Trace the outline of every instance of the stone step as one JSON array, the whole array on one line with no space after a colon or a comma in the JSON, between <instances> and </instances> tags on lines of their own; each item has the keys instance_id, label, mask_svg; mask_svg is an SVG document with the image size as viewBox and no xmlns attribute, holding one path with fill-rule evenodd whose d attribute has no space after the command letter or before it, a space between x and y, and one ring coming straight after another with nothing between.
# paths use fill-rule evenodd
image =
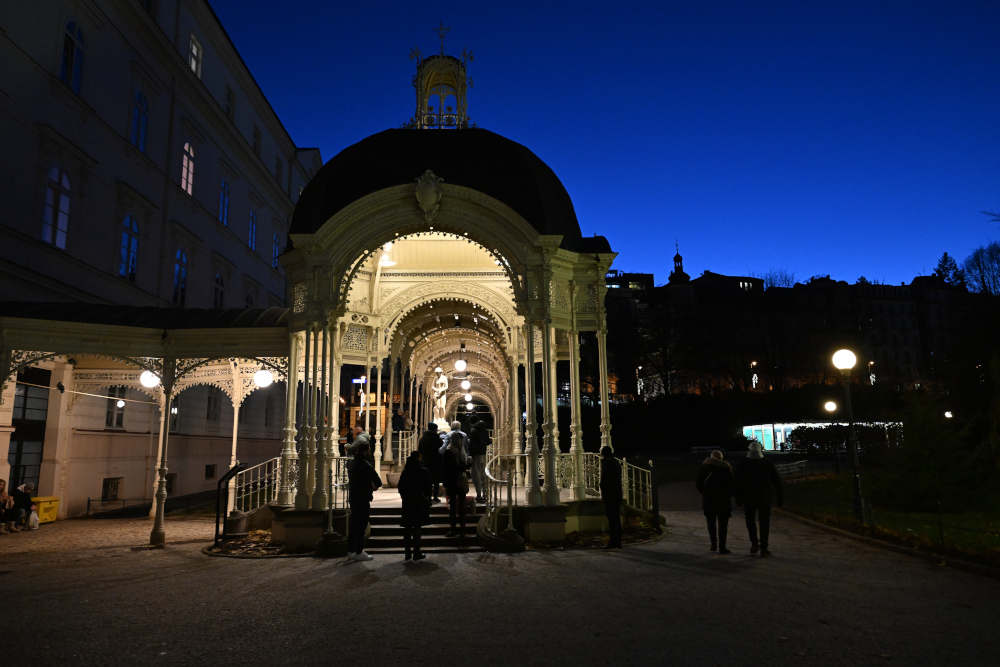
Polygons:
<instances>
[{"instance_id":1,"label":"stone step","mask_svg":"<svg viewBox=\"0 0 1000 667\"><path fill-rule=\"evenodd\" d=\"M421 551L428 554L471 553L485 553L486 549L477 545L473 545L461 547L441 546L432 545L428 543L422 542L421 547ZM403 555L406 551L401 547L382 548L366 545L365 551L371 555Z\"/></svg>"},{"instance_id":2,"label":"stone step","mask_svg":"<svg viewBox=\"0 0 1000 667\"><path fill-rule=\"evenodd\" d=\"M380 526L399 526L401 519L401 514L390 515L370 516L369 522L373 527ZM450 521L448 513L431 513L430 518L432 524L442 525L449 524ZM466 514L466 523L471 523L478 522L483 515L482 513L475 514Z\"/></svg>"},{"instance_id":3,"label":"stone step","mask_svg":"<svg viewBox=\"0 0 1000 667\"><path fill-rule=\"evenodd\" d=\"M371 538L393 537L402 536L404 529L400 526L381 526L372 524L370 534ZM451 530L450 524L445 523L422 526L421 533L423 539L432 539L438 537L442 537ZM476 522L466 522L466 533L471 534L478 523L478 518Z\"/></svg>"}]
</instances>

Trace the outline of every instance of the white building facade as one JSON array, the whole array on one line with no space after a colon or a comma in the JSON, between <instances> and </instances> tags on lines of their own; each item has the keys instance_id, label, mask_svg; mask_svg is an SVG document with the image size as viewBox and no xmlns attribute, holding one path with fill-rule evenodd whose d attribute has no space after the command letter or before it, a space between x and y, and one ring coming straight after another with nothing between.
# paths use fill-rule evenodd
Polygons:
<instances>
[{"instance_id":1,"label":"white building facade","mask_svg":"<svg viewBox=\"0 0 1000 667\"><path fill-rule=\"evenodd\" d=\"M0 8L0 179L4 203L0 216L0 301L107 304L161 308L248 309L283 308L287 282L278 255L284 250L292 212L300 191L322 163L318 149L298 149L262 93L208 3L201 0L62 0L42 3L4 3ZM0 475L9 481L35 481L40 496L61 496L61 517L86 512L86 498L108 496L109 482L121 498L151 498L158 407L134 388L89 385L94 396L58 392L57 382L68 388L82 377L115 371L115 364L80 359L76 365L60 360L43 360L32 377L8 383L0 407ZM240 417L234 417L237 403L217 386L198 385L177 398L174 428L179 448L172 495L209 491L230 463L233 427L238 423L248 460L274 454L281 432L266 423L281 423L282 393L272 386L275 397L253 396ZM76 467L71 483L64 478L68 467ZM44 403L44 413L27 405Z\"/></svg>"}]
</instances>

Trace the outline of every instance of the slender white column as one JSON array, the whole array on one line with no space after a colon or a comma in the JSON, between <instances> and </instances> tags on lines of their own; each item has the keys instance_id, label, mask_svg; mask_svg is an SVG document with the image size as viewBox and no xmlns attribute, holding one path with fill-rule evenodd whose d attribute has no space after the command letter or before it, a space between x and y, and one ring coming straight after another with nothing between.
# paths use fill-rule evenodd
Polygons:
<instances>
[{"instance_id":1,"label":"slender white column","mask_svg":"<svg viewBox=\"0 0 1000 667\"><path fill-rule=\"evenodd\" d=\"M553 376L553 340L554 330L546 319L542 324L542 357L543 399L544 421L542 425L543 430L545 483L542 493L545 505L550 506L559 505L559 482L557 474L557 430L554 423L555 418L554 393L555 378Z\"/></svg>"},{"instance_id":2,"label":"slender white column","mask_svg":"<svg viewBox=\"0 0 1000 667\"><path fill-rule=\"evenodd\" d=\"M328 352L330 337L329 324L322 328L320 376L320 381L317 386L317 421L319 432L316 450L314 477L315 481L312 499L312 509L317 510L326 509L328 500L327 483L329 444L330 429L328 415L329 402L328 379Z\"/></svg>"},{"instance_id":3,"label":"slender white column","mask_svg":"<svg viewBox=\"0 0 1000 667\"><path fill-rule=\"evenodd\" d=\"M294 490L290 487L288 475L290 463L297 458L295 447L295 439L297 432L295 425L298 377L299 350L297 333L291 333L289 343L288 371L286 381L285 423L278 496L278 505L292 505Z\"/></svg>"},{"instance_id":4,"label":"slender white column","mask_svg":"<svg viewBox=\"0 0 1000 667\"><path fill-rule=\"evenodd\" d=\"M599 364L601 403L601 447L607 446L613 448L611 438L611 428L609 412L610 408L609 386L608 381L606 340L606 330L603 326L596 332L599 352Z\"/></svg>"},{"instance_id":5,"label":"slender white column","mask_svg":"<svg viewBox=\"0 0 1000 667\"><path fill-rule=\"evenodd\" d=\"M242 389L242 379L239 372L239 362L234 362L229 365L233 380L233 395L231 401L234 410L232 426L231 451L230 469L235 466L237 461L236 456L237 452L238 436L239 411L243 400ZM230 515L235 508L235 493L236 489L234 476L230 481L228 485L229 490L227 503L226 516Z\"/></svg>"},{"instance_id":6,"label":"slender white column","mask_svg":"<svg viewBox=\"0 0 1000 667\"><path fill-rule=\"evenodd\" d=\"M411 414L410 418L414 425L414 430L417 430L417 413L415 408L414 401L416 382L411 373L408 382L410 395L407 409ZM401 374L403 370L401 366Z\"/></svg>"},{"instance_id":7,"label":"slender white column","mask_svg":"<svg viewBox=\"0 0 1000 667\"><path fill-rule=\"evenodd\" d=\"M175 359L163 358L163 374L161 379L163 395L163 401L160 412L160 444L159 459L157 469L157 488L154 499L154 524L150 534L150 545L156 545L165 544L164 508L167 495L166 483L168 470L168 449L169 427L168 416L171 399L175 367Z\"/></svg>"},{"instance_id":8,"label":"slender white column","mask_svg":"<svg viewBox=\"0 0 1000 667\"><path fill-rule=\"evenodd\" d=\"M375 470L381 474L381 464L383 449L381 444L382 428L382 399L381 395L382 377L382 368L383 360L379 358L377 369L376 400L376 429L374 447Z\"/></svg>"},{"instance_id":9,"label":"slender white column","mask_svg":"<svg viewBox=\"0 0 1000 667\"><path fill-rule=\"evenodd\" d=\"M312 375L311 362L314 356L313 343L315 336L311 325L305 331L303 384L302 391L303 402L301 425L301 430L302 435L299 441L299 463L297 491L295 497L295 510L309 510L311 488L308 483L309 453L312 399L311 384Z\"/></svg>"},{"instance_id":10,"label":"slender white column","mask_svg":"<svg viewBox=\"0 0 1000 667\"><path fill-rule=\"evenodd\" d=\"M334 457L339 456L340 452L339 447L340 438L339 421L341 409L340 383L341 381L341 366L342 366L336 346L332 344L331 349L333 376L330 389L331 419L330 418L331 430L331 446L330 457Z\"/></svg>"},{"instance_id":11,"label":"slender white column","mask_svg":"<svg viewBox=\"0 0 1000 667\"><path fill-rule=\"evenodd\" d=\"M395 461L393 449L393 420L395 415L394 408L395 373L396 359L390 355L389 386L387 406L388 417L386 429L386 435L385 460L389 462Z\"/></svg>"},{"instance_id":12,"label":"slender white column","mask_svg":"<svg viewBox=\"0 0 1000 667\"><path fill-rule=\"evenodd\" d=\"M534 370L534 323L530 322L526 326L526 372L525 376L526 396L526 439L527 469L525 473L526 501L528 506L540 506L542 502L542 495L539 487L538 470L538 459L539 453L536 440L536 432L537 428L535 420L536 410Z\"/></svg>"},{"instance_id":13,"label":"slender white column","mask_svg":"<svg viewBox=\"0 0 1000 667\"><path fill-rule=\"evenodd\" d=\"M370 358L366 356L366 363L365 382L363 383L364 391L365 419L365 430L366 432L370 431L370 402L370 390L372 365Z\"/></svg>"},{"instance_id":14,"label":"slender white column","mask_svg":"<svg viewBox=\"0 0 1000 667\"><path fill-rule=\"evenodd\" d=\"M574 478L573 496L574 500L585 500L586 492L583 468L583 456L582 435L580 425L580 387L579 364L579 333L574 330L569 332L570 336L570 402L571 406L570 433L571 442L570 451L572 455L575 473Z\"/></svg>"}]
</instances>

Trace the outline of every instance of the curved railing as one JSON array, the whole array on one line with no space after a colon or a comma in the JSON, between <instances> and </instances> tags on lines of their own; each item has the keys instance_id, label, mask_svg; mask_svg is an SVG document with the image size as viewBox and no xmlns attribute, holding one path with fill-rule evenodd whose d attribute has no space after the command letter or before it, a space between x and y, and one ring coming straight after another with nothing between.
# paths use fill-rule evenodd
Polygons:
<instances>
[{"instance_id":1,"label":"curved railing","mask_svg":"<svg viewBox=\"0 0 1000 667\"><path fill-rule=\"evenodd\" d=\"M398 448L397 459L400 463L405 463L412 451L416 450L418 442L417 431L415 428L411 430L398 432L400 436L397 444Z\"/></svg>"},{"instance_id":2,"label":"curved railing","mask_svg":"<svg viewBox=\"0 0 1000 667\"><path fill-rule=\"evenodd\" d=\"M281 478L282 458L279 456L243 470L236 475L232 483L233 508L246 513L251 512L277 499ZM352 457L337 457L329 458L330 472L330 507L341 508L347 506L347 487L348 479L347 464ZM291 489L297 489L298 481L298 459L293 459L288 462L288 484Z\"/></svg>"},{"instance_id":3,"label":"curved railing","mask_svg":"<svg viewBox=\"0 0 1000 667\"><path fill-rule=\"evenodd\" d=\"M504 454L488 457L486 468L486 527L492 534L499 535L498 528L503 524L501 531L513 527L513 508L525 502L523 497L519 497L517 491L525 486L524 473L528 468L528 454ZM578 470L582 476L582 489L585 497L600 498L600 479L601 473L600 456L596 453L580 453L581 466L577 467L575 454L559 453L556 459L557 488L573 490L577 488ZM631 463L624 459L618 459L621 465L623 498L625 504L644 513L657 514L652 470ZM537 462L539 483L544 485L545 469L544 457L540 455ZM500 520L505 513L507 519L505 524Z\"/></svg>"}]
</instances>

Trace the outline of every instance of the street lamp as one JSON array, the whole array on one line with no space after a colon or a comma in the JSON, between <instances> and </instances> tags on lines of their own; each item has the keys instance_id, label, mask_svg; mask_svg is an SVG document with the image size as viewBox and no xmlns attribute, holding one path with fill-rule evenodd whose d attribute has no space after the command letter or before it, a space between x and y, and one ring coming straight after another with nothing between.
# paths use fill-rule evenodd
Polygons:
<instances>
[{"instance_id":1,"label":"street lamp","mask_svg":"<svg viewBox=\"0 0 1000 667\"><path fill-rule=\"evenodd\" d=\"M856 363L856 355L848 349L843 349L836 352L832 359L834 366L840 370L844 382L847 410L850 430L849 451L851 458L854 493L854 511L855 517L859 522L864 522L863 503L859 471L859 464L850 390L851 381L850 372Z\"/></svg>"},{"instance_id":2,"label":"street lamp","mask_svg":"<svg viewBox=\"0 0 1000 667\"><path fill-rule=\"evenodd\" d=\"M833 412L837 409L837 407L836 403L832 401L827 401L824 406L827 411L832 413Z\"/></svg>"}]
</instances>

